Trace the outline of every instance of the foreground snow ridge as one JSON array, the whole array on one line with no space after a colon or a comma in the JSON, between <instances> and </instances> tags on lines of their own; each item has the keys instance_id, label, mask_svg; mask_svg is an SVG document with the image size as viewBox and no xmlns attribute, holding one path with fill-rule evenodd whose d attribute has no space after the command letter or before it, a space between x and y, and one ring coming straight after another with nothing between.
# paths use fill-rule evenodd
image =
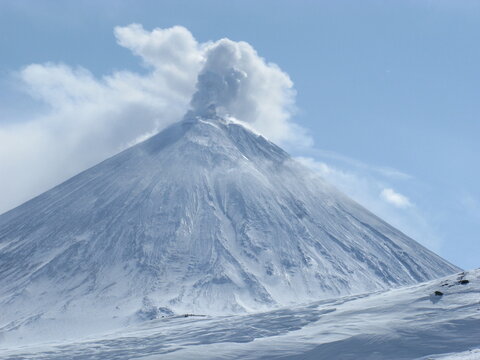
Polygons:
<instances>
[{"instance_id":1,"label":"foreground snow ridge","mask_svg":"<svg viewBox=\"0 0 480 360\"><path fill-rule=\"evenodd\" d=\"M284 308L262 313L231 316L197 318L193 317L173 317L150 321L110 334L71 343L40 345L36 347L0 350L0 357L5 360L64 359L146 359L286 359L295 360L299 359L406 360L420 359L471 360L480 358L480 295L480 269L421 284L387 291L320 301L305 305ZM442 296L435 295L435 291L442 291Z\"/></svg>"}]
</instances>

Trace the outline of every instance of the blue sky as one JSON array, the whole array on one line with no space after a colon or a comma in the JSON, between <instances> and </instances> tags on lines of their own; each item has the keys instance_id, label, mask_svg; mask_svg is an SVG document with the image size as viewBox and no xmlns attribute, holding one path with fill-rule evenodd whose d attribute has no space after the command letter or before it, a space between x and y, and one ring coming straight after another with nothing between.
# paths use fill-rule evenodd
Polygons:
<instances>
[{"instance_id":1,"label":"blue sky","mask_svg":"<svg viewBox=\"0 0 480 360\"><path fill-rule=\"evenodd\" d=\"M86 68L95 78L123 69L143 74L148 70L131 51L118 45L113 34L113 27L139 23L147 30L181 25L187 28L199 42L214 41L224 37L237 41L247 41L266 60L276 63L293 80L296 96L294 122L304 128L314 144L285 144L291 153L317 169L332 182L380 216L462 268L480 267L480 189L478 185L480 144L480 11L480 3L475 1L372 1L125 1L5 1L0 2L0 127L29 122L31 118L46 111L44 102L31 97L18 78L18 72L27 65L51 63ZM0 206L4 210L16 203L14 198L6 205Z\"/></svg>"}]
</instances>

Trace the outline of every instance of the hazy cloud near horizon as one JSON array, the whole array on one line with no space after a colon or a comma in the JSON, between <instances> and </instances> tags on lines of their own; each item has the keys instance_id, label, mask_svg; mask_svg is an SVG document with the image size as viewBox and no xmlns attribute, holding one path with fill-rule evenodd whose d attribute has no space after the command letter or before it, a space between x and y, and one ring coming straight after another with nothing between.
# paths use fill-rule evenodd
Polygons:
<instances>
[{"instance_id":1,"label":"hazy cloud near horizon","mask_svg":"<svg viewBox=\"0 0 480 360\"><path fill-rule=\"evenodd\" d=\"M342 162L348 162L345 166L341 166L339 161L333 161L331 153L327 164L321 153L315 158L304 156L295 158L299 162L308 167L351 198L392 225L431 249L438 251L441 247L443 239L426 219L424 210L420 209L405 195L391 188L392 184L411 180L411 175L400 173L396 170L379 168L359 162L353 159L341 158ZM352 165L352 161L357 163Z\"/></svg>"},{"instance_id":2,"label":"hazy cloud near horizon","mask_svg":"<svg viewBox=\"0 0 480 360\"><path fill-rule=\"evenodd\" d=\"M1 213L23 202L88 167L151 135L181 118L190 109L201 114L210 104L215 103L218 112L232 116L245 122L275 142L283 144L295 143L311 145L311 141L300 126L292 122L291 117L294 107L295 93L291 79L275 64L266 62L249 43L224 39L214 42L198 43L188 29L180 26L148 31L137 23L122 27L116 27L114 31L118 44L130 50L139 57L148 71L144 74L127 71L117 71L99 78L83 68L54 63L32 64L18 71L14 76L28 95L46 105L46 110L32 115L28 121L12 121L0 126L0 173L9 175L0 178L2 192Z\"/></svg>"}]
</instances>

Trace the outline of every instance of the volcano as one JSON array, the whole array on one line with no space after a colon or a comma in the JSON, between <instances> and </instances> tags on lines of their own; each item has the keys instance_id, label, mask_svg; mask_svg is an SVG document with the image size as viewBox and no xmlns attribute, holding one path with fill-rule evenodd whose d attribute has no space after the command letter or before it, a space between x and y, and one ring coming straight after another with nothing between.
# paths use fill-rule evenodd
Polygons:
<instances>
[{"instance_id":1,"label":"volcano","mask_svg":"<svg viewBox=\"0 0 480 360\"><path fill-rule=\"evenodd\" d=\"M211 113L204 116L190 115L154 136L110 158L16 208L0 216L0 328L3 333L33 327L51 329L48 324L92 323L100 328L120 325L175 314L228 314L257 311L345 295L369 292L426 281L460 271L452 265L391 226L337 190L274 144L237 121Z\"/></svg>"}]
</instances>

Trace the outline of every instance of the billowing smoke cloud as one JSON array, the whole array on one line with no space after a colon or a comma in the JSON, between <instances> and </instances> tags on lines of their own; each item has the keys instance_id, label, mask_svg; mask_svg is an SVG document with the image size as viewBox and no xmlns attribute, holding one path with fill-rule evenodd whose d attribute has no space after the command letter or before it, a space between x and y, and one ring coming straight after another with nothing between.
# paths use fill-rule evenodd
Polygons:
<instances>
[{"instance_id":1,"label":"billowing smoke cloud","mask_svg":"<svg viewBox=\"0 0 480 360\"><path fill-rule=\"evenodd\" d=\"M102 77L96 77L87 70L62 64L31 64L15 75L28 94L45 105L45 111L31 115L28 121L11 121L0 127L0 212L5 211L92 165L149 136L183 117L189 109L201 116L210 112L234 117L245 122L275 142L284 143L307 143L308 139L300 127L291 121L295 95L292 82L276 65L265 62L248 43L224 39L214 42L198 43L186 28L178 26L147 31L139 24L114 28L118 44L132 51L149 71L145 75L127 71L117 71Z\"/></svg>"},{"instance_id":2,"label":"billowing smoke cloud","mask_svg":"<svg viewBox=\"0 0 480 360\"><path fill-rule=\"evenodd\" d=\"M125 27L117 27L115 31L119 44L130 49L133 53L141 57L145 63L163 74L170 87L192 95L192 86L195 86L195 92L190 103L193 113L203 116L209 116L215 113L221 116L231 116L241 121L251 124L255 129L276 142L302 142L307 145L310 141L299 126L291 122L291 116L294 109L295 92L290 77L273 63L268 63L260 57L252 46L245 42L236 42L226 39L201 44L197 43L189 31L179 26L164 30L156 29L148 33L138 23Z\"/></svg>"},{"instance_id":3,"label":"billowing smoke cloud","mask_svg":"<svg viewBox=\"0 0 480 360\"><path fill-rule=\"evenodd\" d=\"M234 42L227 39L223 39L217 42L207 46L204 57L205 63L198 78L197 91L193 97L191 105L194 111L200 114L210 114L214 107L219 115L230 115L242 121L250 123L256 129L276 141L284 141L295 133L290 118L294 103L294 97L293 84L287 74L283 72L274 64L266 63L247 42Z\"/></svg>"}]
</instances>

